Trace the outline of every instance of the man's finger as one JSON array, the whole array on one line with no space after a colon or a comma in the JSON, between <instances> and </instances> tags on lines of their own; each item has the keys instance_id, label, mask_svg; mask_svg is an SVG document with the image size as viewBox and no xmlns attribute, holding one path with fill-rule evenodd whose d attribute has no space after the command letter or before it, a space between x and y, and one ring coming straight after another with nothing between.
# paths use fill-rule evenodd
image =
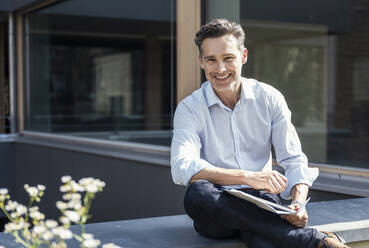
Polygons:
<instances>
[{"instance_id":1,"label":"man's finger","mask_svg":"<svg viewBox=\"0 0 369 248\"><path fill-rule=\"evenodd\" d=\"M281 191L285 190L285 189L287 185L286 181L284 180L282 175L278 175L275 177L281 188Z\"/></svg>"},{"instance_id":2,"label":"man's finger","mask_svg":"<svg viewBox=\"0 0 369 248\"><path fill-rule=\"evenodd\" d=\"M278 174L274 176L272 180L278 191L277 193L281 193L287 186L286 182L283 180L282 175Z\"/></svg>"},{"instance_id":3,"label":"man's finger","mask_svg":"<svg viewBox=\"0 0 369 248\"><path fill-rule=\"evenodd\" d=\"M286 184L288 180L287 177L277 171L273 171L273 174L277 177L281 178Z\"/></svg>"},{"instance_id":4,"label":"man's finger","mask_svg":"<svg viewBox=\"0 0 369 248\"><path fill-rule=\"evenodd\" d=\"M269 187L265 190L269 193L272 194L276 194L277 191L276 190L274 186L275 185L269 185Z\"/></svg>"}]
</instances>

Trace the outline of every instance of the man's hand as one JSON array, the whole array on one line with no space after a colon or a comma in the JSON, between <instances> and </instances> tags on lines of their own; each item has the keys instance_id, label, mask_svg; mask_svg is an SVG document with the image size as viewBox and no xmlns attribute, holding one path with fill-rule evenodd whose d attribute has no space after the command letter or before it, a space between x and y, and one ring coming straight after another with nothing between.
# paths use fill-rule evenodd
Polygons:
<instances>
[{"instance_id":1,"label":"man's hand","mask_svg":"<svg viewBox=\"0 0 369 248\"><path fill-rule=\"evenodd\" d=\"M305 208L293 215L282 215L281 217L289 222L293 225L300 227L305 227L308 221L308 215L305 209ZM309 188L308 185L304 184L297 184L292 187L291 192L292 199L293 203L294 201L305 202L306 200ZM301 206L298 204L292 204L288 207L291 209L298 211Z\"/></svg>"},{"instance_id":2,"label":"man's hand","mask_svg":"<svg viewBox=\"0 0 369 248\"><path fill-rule=\"evenodd\" d=\"M268 171L266 172L248 172L246 176L247 183L246 184L250 185L252 188L265 190L269 193L274 194L282 193L280 192L284 191L287 185L287 178L283 175L276 171Z\"/></svg>"},{"instance_id":3,"label":"man's hand","mask_svg":"<svg viewBox=\"0 0 369 248\"><path fill-rule=\"evenodd\" d=\"M289 222L293 225L297 226L298 227L305 227L308 221L308 215L305 209L300 210L297 214L291 215L281 215L281 217ZM288 207L293 210L298 211L300 207L298 204L292 204Z\"/></svg>"}]
</instances>

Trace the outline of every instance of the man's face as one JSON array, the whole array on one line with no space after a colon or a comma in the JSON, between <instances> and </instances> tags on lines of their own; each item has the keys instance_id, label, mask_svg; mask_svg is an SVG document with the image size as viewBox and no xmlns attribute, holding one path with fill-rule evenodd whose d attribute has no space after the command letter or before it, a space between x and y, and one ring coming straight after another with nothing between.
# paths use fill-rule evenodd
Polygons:
<instances>
[{"instance_id":1,"label":"man's face","mask_svg":"<svg viewBox=\"0 0 369 248\"><path fill-rule=\"evenodd\" d=\"M202 41L202 49L203 53L200 57L200 64L205 73L207 79L211 84L213 88L216 92L229 91L241 82L241 73L242 65L246 63L247 59L247 50L245 49L241 50L237 40L232 34L216 38L207 38Z\"/></svg>"}]
</instances>

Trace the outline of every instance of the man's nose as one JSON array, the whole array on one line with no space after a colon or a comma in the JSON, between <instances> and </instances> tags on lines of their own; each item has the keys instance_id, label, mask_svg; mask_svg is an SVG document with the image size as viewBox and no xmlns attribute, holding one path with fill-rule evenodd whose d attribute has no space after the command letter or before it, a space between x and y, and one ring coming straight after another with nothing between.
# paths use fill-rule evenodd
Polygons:
<instances>
[{"instance_id":1,"label":"man's nose","mask_svg":"<svg viewBox=\"0 0 369 248\"><path fill-rule=\"evenodd\" d=\"M222 73L226 71L225 63L221 62L220 61L217 65L217 69L216 67L217 71L217 73Z\"/></svg>"}]
</instances>

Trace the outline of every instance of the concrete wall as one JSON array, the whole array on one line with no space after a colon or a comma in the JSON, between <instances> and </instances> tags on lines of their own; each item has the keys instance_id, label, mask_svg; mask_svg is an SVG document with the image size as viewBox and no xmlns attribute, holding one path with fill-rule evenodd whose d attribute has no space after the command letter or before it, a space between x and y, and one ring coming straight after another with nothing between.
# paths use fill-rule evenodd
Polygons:
<instances>
[{"instance_id":1,"label":"concrete wall","mask_svg":"<svg viewBox=\"0 0 369 248\"><path fill-rule=\"evenodd\" d=\"M16 184L18 199L23 202L27 199L26 195L23 189L23 185L27 183L31 185L44 184L47 188L44 198L41 205L41 210L45 212L48 217L54 218L60 214L55 206L55 202L61 198L59 191L60 181L60 177L64 175L70 175L76 179L89 176L98 178L106 182L106 186L103 192L98 194L92 206L92 222L150 217L168 215L173 215L183 213L182 200L184 193L184 187L175 186L172 182L169 167L108 157L99 155L77 152L29 144L17 143L16 150L16 169L17 179Z\"/></svg>"}]
</instances>

